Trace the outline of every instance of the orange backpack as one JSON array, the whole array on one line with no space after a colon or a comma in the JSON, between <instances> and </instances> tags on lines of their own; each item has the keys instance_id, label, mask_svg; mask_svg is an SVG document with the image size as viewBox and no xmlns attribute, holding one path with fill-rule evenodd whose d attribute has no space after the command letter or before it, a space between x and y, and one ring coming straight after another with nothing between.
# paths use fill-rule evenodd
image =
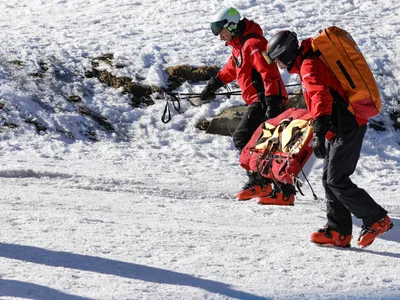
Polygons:
<instances>
[{"instance_id":1,"label":"orange backpack","mask_svg":"<svg viewBox=\"0 0 400 300\"><path fill-rule=\"evenodd\" d=\"M382 109L382 104L378 87L371 71L364 57L355 42L347 31L334 26L323 30L317 37L313 39L312 48L314 52L329 68L339 80L349 100L349 105L348 109L352 114L361 119L369 119L379 114Z\"/></svg>"}]
</instances>

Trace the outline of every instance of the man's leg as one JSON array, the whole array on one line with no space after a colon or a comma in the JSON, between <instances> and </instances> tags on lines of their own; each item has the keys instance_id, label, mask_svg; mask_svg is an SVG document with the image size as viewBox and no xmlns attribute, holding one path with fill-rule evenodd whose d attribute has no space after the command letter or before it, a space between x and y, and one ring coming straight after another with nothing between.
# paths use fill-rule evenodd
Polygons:
<instances>
[{"instance_id":1,"label":"man's leg","mask_svg":"<svg viewBox=\"0 0 400 300\"><path fill-rule=\"evenodd\" d=\"M328 144L328 156L324 159L323 172L323 176L322 180L325 191L325 196L327 200L326 206L327 208L327 218L328 220L326 226L342 234L348 235L352 233L352 223L351 214L349 210L342 204L332 191L327 183L328 172L329 164L330 164L329 157L330 144Z\"/></svg>"},{"instance_id":2,"label":"man's leg","mask_svg":"<svg viewBox=\"0 0 400 300\"><path fill-rule=\"evenodd\" d=\"M366 130L366 125L364 125L336 138L333 142L330 142L329 157L329 162L327 166L326 186L330 189L330 191L341 203L345 207L356 217L363 220L364 224L369 225L383 218L388 212L378 205L366 191L358 187L351 181L350 177L354 172L360 155L362 143ZM330 205L331 211L328 211L328 224L335 226L347 226L348 222L348 215L343 213L343 208L334 201Z\"/></svg>"},{"instance_id":3,"label":"man's leg","mask_svg":"<svg viewBox=\"0 0 400 300\"><path fill-rule=\"evenodd\" d=\"M260 102L255 102L248 106L247 110L243 116L236 129L233 134L233 141L236 148L240 151L245 147L247 143L251 138L254 132L258 127L261 123L265 121L265 110Z\"/></svg>"}]
</instances>

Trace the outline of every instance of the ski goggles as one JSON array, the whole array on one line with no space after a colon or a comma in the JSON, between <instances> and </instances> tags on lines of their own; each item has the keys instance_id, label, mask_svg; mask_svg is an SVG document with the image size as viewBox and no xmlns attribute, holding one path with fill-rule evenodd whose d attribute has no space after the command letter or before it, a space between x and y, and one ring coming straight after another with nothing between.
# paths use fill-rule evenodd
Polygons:
<instances>
[{"instance_id":1,"label":"ski goggles","mask_svg":"<svg viewBox=\"0 0 400 300\"><path fill-rule=\"evenodd\" d=\"M225 19L223 20L222 20L210 23L211 29L214 35L217 36L219 35L225 26L228 22L228 21L229 20Z\"/></svg>"},{"instance_id":2,"label":"ski goggles","mask_svg":"<svg viewBox=\"0 0 400 300\"><path fill-rule=\"evenodd\" d=\"M288 67L288 65L280 60L280 56L276 57L275 56L271 57L271 54L268 54L267 51L263 51L262 54L265 59L266 60L268 64L276 63L280 69L287 69ZM276 58L273 58L274 57Z\"/></svg>"},{"instance_id":3,"label":"ski goggles","mask_svg":"<svg viewBox=\"0 0 400 300\"><path fill-rule=\"evenodd\" d=\"M270 52L268 49L268 45L267 47L267 51L263 51L262 53L268 64L272 64L275 60L280 58L282 59L280 60L285 60L281 58L284 58L286 56L288 56L283 53L287 50L285 47L277 47L274 51Z\"/></svg>"}]
</instances>

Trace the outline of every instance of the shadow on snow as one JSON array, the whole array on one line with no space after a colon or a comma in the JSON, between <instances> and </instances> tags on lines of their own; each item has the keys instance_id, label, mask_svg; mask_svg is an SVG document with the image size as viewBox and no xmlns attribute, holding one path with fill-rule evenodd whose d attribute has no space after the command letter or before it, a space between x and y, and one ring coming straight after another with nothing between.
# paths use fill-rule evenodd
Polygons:
<instances>
[{"instance_id":1,"label":"shadow on snow","mask_svg":"<svg viewBox=\"0 0 400 300\"><path fill-rule=\"evenodd\" d=\"M81 297L72 295L53 289L40 285L24 282L13 280L8 280L0 279L0 296L11 297L24 298L36 300L52 300L56 299L61 300L90 300L90 298Z\"/></svg>"},{"instance_id":2,"label":"shadow on snow","mask_svg":"<svg viewBox=\"0 0 400 300\"><path fill-rule=\"evenodd\" d=\"M214 293L237 299L260 300L268 300L268 298L262 297L252 294L232 289L228 284L215 281L197 278L190 275L152 267L109 259L65 252L59 252L36 247L14 244L0 243L0 257L14 259L55 267L61 267L112 275L132 279L163 284L169 284L194 287L199 288ZM67 295L57 291L49 289L47 294L55 297L48 296L48 299L86 299ZM4 289L0 289L0 296L10 296L21 297L21 292L13 289L8 289L8 293ZM23 283L11 282L5 284L14 284L20 288L27 290ZM59 296L53 293L60 293L63 297ZM0 280L0 285L4 280ZM10 291L15 293L10 295Z\"/></svg>"}]
</instances>

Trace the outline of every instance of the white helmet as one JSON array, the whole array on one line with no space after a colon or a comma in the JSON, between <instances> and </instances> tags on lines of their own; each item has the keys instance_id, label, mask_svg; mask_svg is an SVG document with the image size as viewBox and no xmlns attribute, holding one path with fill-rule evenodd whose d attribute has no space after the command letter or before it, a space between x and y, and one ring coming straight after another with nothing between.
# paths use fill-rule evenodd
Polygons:
<instances>
[{"instance_id":1,"label":"white helmet","mask_svg":"<svg viewBox=\"0 0 400 300\"><path fill-rule=\"evenodd\" d=\"M211 25L211 29L214 35L219 35L223 28L226 28L229 32L233 32L236 29L241 17L239 11L232 7L228 7L230 8L225 8L219 11L215 16L213 20L210 25Z\"/></svg>"}]
</instances>

